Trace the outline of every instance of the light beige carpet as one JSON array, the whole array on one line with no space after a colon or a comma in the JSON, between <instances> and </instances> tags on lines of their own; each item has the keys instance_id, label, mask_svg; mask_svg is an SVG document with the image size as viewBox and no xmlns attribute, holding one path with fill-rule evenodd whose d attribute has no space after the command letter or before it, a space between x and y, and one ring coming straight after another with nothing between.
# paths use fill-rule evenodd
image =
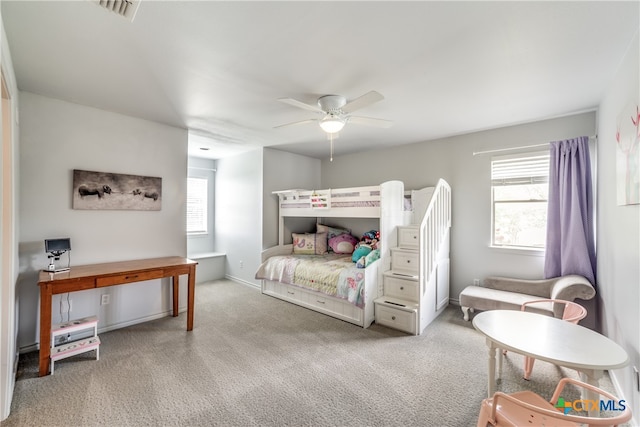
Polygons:
<instances>
[{"instance_id":1,"label":"light beige carpet","mask_svg":"<svg viewBox=\"0 0 640 427\"><path fill-rule=\"evenodd\" d=\"M1 426L422 426L475 426L481 400L486 397L487 351L484 338L463 320L460 308L451 306L421 336L412 336L377 325L364 329L261 294L251 287L225 280L196 286L195 328L190 334L185 331L185 313L102 334L100 361L95 361L93 352L56 363L55 375L37 378L37 352L22 356L10 416ZM505 361L501 390L509 392L522 389L533 389L548 398L561 376L577 377L575 372L538 361L529 382L521 378L522 357L509 353ZM602 388L612 389L608 377L601 381Z\"/></svg>"}]
</instances>

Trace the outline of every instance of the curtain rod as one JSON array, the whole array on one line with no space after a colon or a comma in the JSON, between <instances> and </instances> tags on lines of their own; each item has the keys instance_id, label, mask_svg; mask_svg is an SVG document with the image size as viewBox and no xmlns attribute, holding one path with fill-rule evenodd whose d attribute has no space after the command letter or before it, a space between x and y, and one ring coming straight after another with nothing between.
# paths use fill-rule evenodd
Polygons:
<instances>
[{"instance_id":1,"label":"curtain rod","mask_svg":"<svg viewBox=\"0 0 640 427\"><path fill-rule=\"evenodd\" d=\"M473 156L491 153L506 151L516 150L530 148L540 147L549 145L549 143L544 143L542 144L538 144L523 146L506 148L490 150L475 152L473 152ZM597 139L597 134L589 137L590 141L592 139Z\"/></svg>"}]
</instances>

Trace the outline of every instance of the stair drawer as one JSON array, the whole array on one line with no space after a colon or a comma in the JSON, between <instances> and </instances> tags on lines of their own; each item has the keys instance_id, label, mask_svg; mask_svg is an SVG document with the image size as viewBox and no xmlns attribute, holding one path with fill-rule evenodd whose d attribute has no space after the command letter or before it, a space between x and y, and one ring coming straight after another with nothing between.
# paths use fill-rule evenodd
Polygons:
<instances>
[{"instance_id":1,"label":"stair drawer","mask_svg":"<svg viewBox=\"0 0 640 427\"><path fill-rule=\"evenodd\" d=\"M393 275L385 275L383 276L384 284L384 295L402 300L417 302L419 302L419 285L418 281Z\"/></svg>"},{"instance_id":2,"label":"stair drawer","mask_svg":"<svg viewBox=\"0 0 640 427\"><path fill-rule=\"evenodd\" d=\"M380 304L376 304L375 311L375 321L380 324L389 327L413 334L416 334L416 318L417 314L416 311L405 311L393 308Z\"/></svg>"},{"instance_id":3,"label":"stair drawer","mask_svg":"<svg viewBox=\"0 0 640 427\"><path fill-rule=\"evenodd\" d=\"M398 247L405 248L418 249L419 243L418 235L420 230L416 227L404 227L400 226L397 230Z\"/></svg>"},{"instance_id":4,"label":"stair drawer","mask_svg":"<svg viewBox=\"0 0 640 427\"><path fill-rule=\"evenodd\" d=\"M398 249L391 249L391 267L394 273L404 274L412 276L417 276L419 273L419 262L418 253L415 251Z\"/></svg>"}]
</instances>

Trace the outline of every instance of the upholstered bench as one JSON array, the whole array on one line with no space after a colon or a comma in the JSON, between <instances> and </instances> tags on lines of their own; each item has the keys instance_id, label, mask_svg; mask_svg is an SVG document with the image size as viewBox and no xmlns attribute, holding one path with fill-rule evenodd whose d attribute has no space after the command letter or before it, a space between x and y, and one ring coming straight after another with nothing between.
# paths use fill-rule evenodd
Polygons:
<instances>
[{"instance_id":1,"label":"upholstered bench","mask_svg":"<svg viewBox=\"0 0 640 427\"><path fill-rule=\"evenodd\" d=\"M483 286L468 286L459 294L459 301L465 320L469 321L469 312L499 309L506 309L519 310L522 304L526 302L541 299L559 299L569 301L577 299L589 300L595 296L595 290L587 279L578 275L568 275L550 279L534 280L518 279L503 277L489 277L484 280ZM555 317L561 317L563 308L560 304L555 307L549 304L548 309L540 308L539 310Z\"/></svg>"}]
</instances>

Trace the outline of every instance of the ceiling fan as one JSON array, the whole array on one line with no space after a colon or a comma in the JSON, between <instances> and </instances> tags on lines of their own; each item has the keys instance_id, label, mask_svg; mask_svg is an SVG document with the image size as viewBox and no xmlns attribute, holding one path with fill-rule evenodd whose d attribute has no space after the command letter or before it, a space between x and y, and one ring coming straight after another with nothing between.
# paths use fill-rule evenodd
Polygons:
<instances>
[{"instance_id":1,"label":"ceiling fan","mask_svg":"<svg viewBox=\"0 0 640 427\"><path fill-rule=\"evenodd\" d=\"M317 106L309 104L290 98L279 98L278 100L289 105L318 113L318 117L281 125L274 127L277 128L308 123L317 122L322 129L332 138L336 138L338 132L342 130L347 122L384 128L390 127L394 122L382 119L368 117L356 116L350 115L353 112L385 99L382 95L376 91L371 91L363 95L348 102L344 96L338 95L324 95L317 99Z\"/></svg>"}]
</instances>

